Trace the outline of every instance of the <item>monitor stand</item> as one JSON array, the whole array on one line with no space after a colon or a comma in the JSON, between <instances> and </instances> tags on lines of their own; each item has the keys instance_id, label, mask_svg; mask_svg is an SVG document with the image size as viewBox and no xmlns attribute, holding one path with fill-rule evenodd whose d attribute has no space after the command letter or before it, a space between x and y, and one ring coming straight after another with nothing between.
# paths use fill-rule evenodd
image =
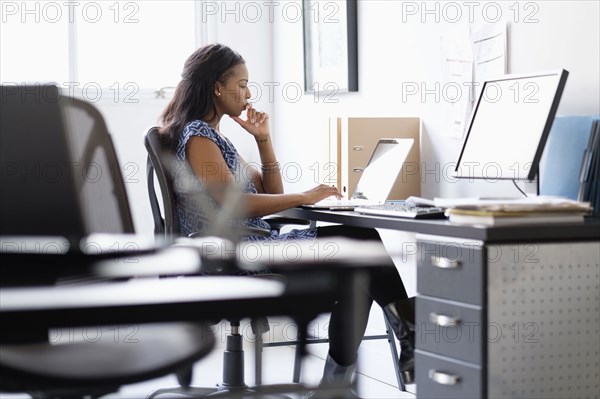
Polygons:
<instances>
[{"instance_id":1,"label":"monitor stand","mask_svg":"<svg viewBox=\"0 0 600 399\"><path fill-rule=\"evenodd\" d=\"M537 177L533 180L527 180L523 181L522 188L522 189L527 196L528 197L534 197L539 195L539 178Z\"/></svg>"}]
</instances>

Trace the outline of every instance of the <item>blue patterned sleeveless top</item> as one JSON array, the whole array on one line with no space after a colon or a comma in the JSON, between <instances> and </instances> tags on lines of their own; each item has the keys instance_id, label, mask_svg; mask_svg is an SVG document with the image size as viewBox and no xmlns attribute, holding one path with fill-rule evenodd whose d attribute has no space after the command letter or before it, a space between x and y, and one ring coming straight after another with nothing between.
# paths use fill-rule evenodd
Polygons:
<instances>
[{"instance_id":1,"label":"blue patterned sleeveless top","mask_svg":"<svg viewBox=\"0 0 600 399\"><path fill-rule=\"evenodd\" d=\"M218 147L227 165L237 182L242 182L243 193L257 193L257 189L251 179L245 176L237 150L229 140L218 133L207 123L200 120L189 122L185 127L176 148L176 157L180 164L181 169L186 169L189 173L189 166L186 156L186 146L190 138L194 136L203 137L213 141ZM212 219L220 210L219 204L207 194L200 201L197 194L192 194L187 190L176 189L177 208L182 232L185 236L195 232L204 232L211 228ZM270 236L248 236L244 239L253 241L264 240L282 240L315 238L317 234L317 228L310 228L306 229L295 229L281 235L276 231L272 230ZM232 228L239 227L246 227L270 229L268 223L258 216L246 219L229 221ZM194 176L196 185L200 184L199 180ZM183 173L179 169L176 174Z\"/></svg>"}]
</instances>

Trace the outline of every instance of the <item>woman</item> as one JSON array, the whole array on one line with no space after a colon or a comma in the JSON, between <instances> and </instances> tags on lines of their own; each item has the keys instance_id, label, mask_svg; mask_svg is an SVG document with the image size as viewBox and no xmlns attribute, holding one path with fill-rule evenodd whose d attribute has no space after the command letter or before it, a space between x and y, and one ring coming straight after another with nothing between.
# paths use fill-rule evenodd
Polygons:
<instances>
[{"instance_id":1,"label":"woman","mask_svg":"<svg viewBox=\"0 0 600 399\"><path fill-rule=\"evenodd\" d=\"M216 209L225 202L227 187L242 181L245 217L239 223L247 227L270 229L262 217L293 207L317 202L331 196L342 197L334 187L319 185L303 193L284 194L280 167L274 152L270 134L268 114L255 110L247 100L252 97L248 85L248 72L243 57L226 46L215 44L199 48L188 59L172 100L162 114L163 125L161 132L173 149L178 160L190 167L194 174L208 191L212 205ZM369 309L374 299L382 307L401 345L400 365L406 383L412 383L414 376L414 303L408 298L400 276L390 258L388 267L370 275L371 284L365 291ZM342 315L334 309L329 326L330 347L322 382L348 383L351 379L360 340L354 343L356 350L348 354L343 347ZM282 235L272 230L270 237L252 236L248 239L262 240L304 239L341 236L366 240L381 240L376 230L355 228L344 226L329 226L290 231ZM233 145L220 131L220 121L225 116L230 117L255 138L261 161L260 171L246 163L240 156ZM178 208L183 234L205 230L210 227L210 213L184 194L178 193ZM364 318L360 327L363 336L368 319ZM239 117L246 110L246 119ZM368 309L363 314L368 315Z\"/></svg>"}]
</instances>

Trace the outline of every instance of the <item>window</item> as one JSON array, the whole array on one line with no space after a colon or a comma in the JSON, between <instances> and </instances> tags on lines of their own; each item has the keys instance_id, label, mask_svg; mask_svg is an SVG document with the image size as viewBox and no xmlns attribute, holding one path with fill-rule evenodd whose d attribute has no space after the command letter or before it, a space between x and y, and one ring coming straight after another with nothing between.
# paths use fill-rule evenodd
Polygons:
<instances>
[{"instance_id":1,"label":"window","mask_svg":"<svg viewBox=\"0 0 600 399\"><path fill-rule=\"evenodd\" d=\"M52 81L75 90L106 89L113 93L130 93L134 90L156 90L161 87L177 85L185 59L198 45L201 19L196 18L196 1L162 1L146 0L142 1L2 1L0 37L0 67L2 83Z\"/></svg>"},{"instance_id":2,"label":"window","mask_svg":"<svg viewBox=\"0 0 600 399\"><path fill-rule=\"evenodd\" d=\"M64 22L53 22L48 18L41 18L41 12L36 12L31 3L9 2L0 3L1 10L0 31L0 74L2 82L45 81L67 81L69 77L69 52L68 25ZM34 12L29 15L25 7Z\"/></svg>"}]
</instances>

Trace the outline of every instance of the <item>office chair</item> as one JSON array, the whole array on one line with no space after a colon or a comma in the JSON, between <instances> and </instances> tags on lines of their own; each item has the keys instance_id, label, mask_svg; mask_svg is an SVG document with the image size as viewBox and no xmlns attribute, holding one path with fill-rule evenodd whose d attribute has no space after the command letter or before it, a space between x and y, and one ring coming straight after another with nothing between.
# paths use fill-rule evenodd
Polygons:
<instances>
[{"instance_id":1,"label":"office chair","mask_svg":"<svg viewBox=\"0 0 600 399\"><path fill-rule=\"evenodd\" d=\"M15 334L3 334L0 343L0 391L25 392L35 398L80 397L99 397L118 390L121 385L142 381L173 373L177 374L180 384L190 385L182 372L209 353L214 346L214 338L204 323L177 322L138 326L136 344L127 345L114 343L114 336L92 337L94 342L71 342L55 345L48 337L48 331L21 331L18 326L5 326ZM19 157L24 160L20 167L29 168L30 153L44 153L58 165L85 166L94 165L102 173L91 180L74 173L61 180L70 189L39 192L40 198L20 198L23 205L16 203L11 211L23 217L33 202L42 202L46 212L55 213L63 199L75 194L82 210L73 208L68 214L62 214L66 225L77 225L67 220L81 216L88 231L120 233L133 233L133 224L122 178L112 141L102 117L94 107L83 101L72 98L59 97L56 86L39 86L32 87L11 87L10 91L2 86L3 115L2 126L3 162ZM44 220L29 220L28 231L19 234L36 234L38 229L66 236L64 225L46 226ZM45 183L33 180L16 180L9 184L28 184L22 190L33 193ZM24 277L23 285L37 285L41 282ZM43 144L48 143L70 151L55 151ZM11 231L11 226L4 225L3 234ZM51 278L41 284L55 283ZM20 267L21 263L4 266ZM20 90L26 90L27 96L21 94Z\"/></svg>"},{"instance_id":2,"label":"office chair","mask_svg":"<svg viewBox=\"0 0 600 399\"><path fill-rule=\"evenodd\" d=\"M179 222L179 217L177 213L173 176L168 170L168 164L172 163L172 159L164 159L169 152L161 142L161 138L158 132L158 127L155 126L148 129L145 135L144 143L148 153L147 164L147 185L149 197L155 229L155 235L167 238L177 237L181 236L181 230ZM270 216L265 218L271 229L279 231L282 227L290 224L297 225L308 225L311 223L305 220L278 216ZM270 230L255 228L247 228L246 233L250 233L265 236L270 234ZM163 217L156 192L154 181L155 176L158 181L160 191L162 198L164 217Z\"/></svg>"},{"instance_id":3,"label":"office chair","mask_svg":"<svg viewBox=\"0 0 600 399\"><path fill-rule=\"evenodd\" d=\"M147 166L147 182L149 198L155 227L155 234L166 239L171 239L181 236L181 230L177 213L173 174L169 170L171 159L166 159L167 152L156 127L152 127L147 132L144 139L144 143L148 153ZM233 331L227 338L227 348L224 355L222 390L240 391L248 388L244 380L244 358L242 346L242 337L239 333L240 320L228 320ZM269 324L265 317L251 319L251 325L256 341L255 371L255 385L261 385L262 355L262 335L269 331ZM185 388L176 387L160 389L151 394L150 398L166 393L182 393L190 395L204 394L217 389L211 388ZM305 221L289 218L272 218L270 224L273 228L279 230L282 226L290 223L301 224L309 224ZM249 228L242 233L266 236L270 235L270 230L255 228ZM154 182L155 174L158 181L162 198L164 218L161 213L161 208L156 194ZM190 237L200 237L198 233L190 235Z\"/></svg>"},{"instance_id":4,"label":"office chair","mask_svg":"<svg viewBox=\"0 0 600 399\"><path fill-rule=\"evenodd\" d=\"M163 144L157 127L152 127L147 130L144 141L148 154L147 163L147 181L148 193L152 211L155 228L155 234L166 238L179 236L181 234L176 206L176 202L173 177L166 167L169 151ZM255 335L255 385L261 385L262 353L263 347L287 346L296 345L293 375L293 383L300 383L302 360L303 354L298 340L294 341L274 342L264 343L261 335L269 330L268 322L261 321L262 330L253 325L253 331ZM365 336L363 340L387 339L389 344L392 360L398 385L400 391L406 391L405 386L398 362L398 353L393 330L384 315L386 326L386 334ZM298 219L279 217L266 217L265 219L273 229L279 230L284 225L292 224L309 225L308 221ZM155 175L158 182L162 198L164 217L162 215L155 187ZM305 344L328 343L328 339L323 339L307 337ZM270 230L254 229L249 233L258 235L269 236ZM167 392L176 392L172 389ZM241 376L243 384L243 373Z\"/></svg>"}]
</instances>

